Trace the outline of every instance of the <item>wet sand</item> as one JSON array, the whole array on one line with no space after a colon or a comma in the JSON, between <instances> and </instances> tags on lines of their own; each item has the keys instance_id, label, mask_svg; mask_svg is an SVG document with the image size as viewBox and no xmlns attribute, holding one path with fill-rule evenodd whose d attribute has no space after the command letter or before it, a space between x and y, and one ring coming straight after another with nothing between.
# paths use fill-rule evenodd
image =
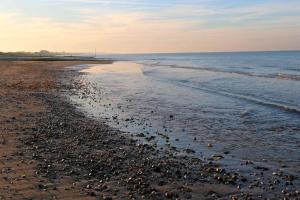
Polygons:
<instances>
[{"instance_id":1,"label":"wet sand","mask_svg":"<svg viewBox=\"0 0 300 200\"><path fill-rule=\"evenodd\" d=\"M87 117L67 101L62 94L67 91L74 91L82 86L73 83L71 79L79 73L64 68L68 66L93 63L98 61L0 61L0 125L0 199L246 199L263 197L297 199L299 195L296 190L277 193L272 192L272 188L264 189L259 187L239 189L241 185L248 184L246 178L235 172L226 171L212 161L207 163L187 155L176 155L170 150L158 153L154 146L143 144L137 144L136 140L119 131L109 127L104 123Z\"/></svg>"}]
</instances>

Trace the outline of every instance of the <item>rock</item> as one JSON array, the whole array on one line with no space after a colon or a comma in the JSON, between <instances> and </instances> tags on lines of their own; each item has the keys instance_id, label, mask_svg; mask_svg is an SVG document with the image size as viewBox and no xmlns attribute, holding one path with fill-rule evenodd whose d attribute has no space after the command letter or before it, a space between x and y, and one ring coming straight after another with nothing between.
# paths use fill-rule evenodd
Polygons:
<instances>
[{"instance_id":1,"label":"rock","mask_svg":"<svg viewBox=\"0 0 300 200\"><path fill-rule=\"evenodd\" d=\"M38 188L41 189L46 189L45 185L42 184L38 184Z\"/></svg>"},{"instance_id":2,"label":"rock","mask_svg":"<svg viewBox=\"0 0 300 200\"><path fill-rule=\"evenodd\" d=\"M154 140L155 138L155 136L149 136L151 137L147 137L146 139L148 142Z\"/></svg>"},{"instance_id":3,"label":"rock","mask_svg":"<svg viewBox=\"0 0 300 200\"><path fill-rule=\"evenodd\" d=\"M249 160L246 160L245 163L246 165L253 164L253 162Z\"/></svg>"},{"instance_id":4,"label":"rock","mask_svg":"<svg viewBox=\"0 0 300 200\"><path fill-rule=\"evenodd\" d=\"M145 134L144 133L141 133L137 134L137 137L145 137Z\"/></svg>"},{"instance_id":5,"label":"rock","mask_svg":"<svg viewBox=\"0 0 300 200\"><path fill-rule=\"evenodd\" d=\"M246 182L248 180L244 177L240 177L242 178L240 179L242 182Z\"/></svg>"},{"instance_id":6,"label":"rock","mask_svg":"<svg viewBox=\"0 0 300 200\"><path fill-rule=\"evenodd\" d=\"M196 152L192 149L186 149L186 152L189 153L194 153Z\"/></svg>"},{"instance_id":7,"label":"rock","mask_svg":"<svg viewBox=\"0 0 300 200\"><path fill-rule=\"evenodd\" d=\"M260 170L266 171L270 169L269 168L260 166L256 166L253 168Z\"/></svg>"},{"instance_id":8,"label":"rock","mask_svg":"<svg viewBox=\"0 0 300 200\"><path fill-rule=\"evenodd\" d=\"M96 195L97 194L93 191L89 193L89 195L95 197Z\"/></svg>"},{"instance_id":9,"label":"rock","mask_svg":"<svg viewBox=\"0 0 300 200\"><path fill-rule=\"evenodd\" d=\"M221 155L216 154L212 156L212 159L215 161L220 160L224 158L222 155Z\"/></svg>"},{"instance_id":10,"label":"rock","mask_svg":"<svg viewBox=\"0 0 300 200\"><path fill-rule=\"evenodd\" d=\"M169 199L173 198L174 195L170 192L166 192L165 195L166 198Z\"/></svg>"}]
</instances>

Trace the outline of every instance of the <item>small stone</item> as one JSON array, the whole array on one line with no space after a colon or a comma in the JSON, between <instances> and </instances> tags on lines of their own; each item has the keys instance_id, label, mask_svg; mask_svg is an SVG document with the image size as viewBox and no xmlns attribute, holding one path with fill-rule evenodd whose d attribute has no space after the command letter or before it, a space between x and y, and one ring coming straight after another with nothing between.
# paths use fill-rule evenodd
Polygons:
<instances>
[{"instance_id":1,"label":"small stone","mask_svg":"<svg viewBox=\"0 0 300 200\"><path fill-rule=\"evenodd\" d=\"M45 189L46 187L42 184L38 184L38 188L41 189Z\"/></svg>"},{"instance_id":2,"label":"small stone","mask_svg":"<svg viewBox=\"0 0 300 200\"><path fill-rule=\"evenodd\" d=\"M249 160L246 160L245 163L246 165L250 164L254 164Z\"/></svg>"},{"instance_id":3,"label":"small stone","mask_svg":"<svg viewBox=\"0 0 300 200\"><path fill-rule=\"evenodd\" d=\"M96 194L97 193L93 192L88 193L91 195L89 196L96 196Z\"/></svg>"},{"instance_id":4,"label":"small stone","mask_svg":"<svg viewBox=\"0 0 300 200\"><path fill-rule=\"evenodd\" d=\"M196 152L192 149L186 149L186 152L189 153L194 153Z\"/></svg>"},{"instance_id":5,"label":"small stone","mask_svg":"<svg viewBox=\"0 0 300 200\"><path fill-rule=\"evenodd\" d=\"M212 158L215 162L216 161L220 160L224 158L222 155L218 155L216 154L212 156Z\"/></svg>"},{"instance_id":6,"label":"small stone","mask_svg":"<svg viewBox=\"0 0 300 200\"><path fill-rule=\"evenodd\" d=\"M140 133L136 135L138 136L136 137L145 137L144 133Z\"/></svg>"},{"instance_id":7,"label":"small stone","mask_svg":"<svg viewBox=\"0 0 300 200\"><path fill-rule=\"evenodd\" d=\"M246 182L248 180L244 177L243 176L240 180L243 182Z\"/></svg>"},{"instance_id":8,"label":"small stone","mask_svg":"<svg viewBox=\"0 0 300 200\"><path fill-rule=\"evenodd\" d=\"M165 197L169 199L173 198L173 194L169 192L166 192L165 195Z\"/></svg>"}]
</instances>

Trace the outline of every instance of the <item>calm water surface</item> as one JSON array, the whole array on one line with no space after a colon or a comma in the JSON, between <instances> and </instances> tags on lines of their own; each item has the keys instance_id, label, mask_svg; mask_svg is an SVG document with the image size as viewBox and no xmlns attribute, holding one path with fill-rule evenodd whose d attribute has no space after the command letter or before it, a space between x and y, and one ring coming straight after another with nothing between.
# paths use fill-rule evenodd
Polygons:
<instances>
[{"instance_id":1,"label":"calm water surface","mask_svg":"<svg viewBox=\"0 0 300 200\"><path fill-rule=\"evenodd\" d=\"M110 65L90 65L79 78L91 91L93 95L83 93L71 97L83 110L91 115L100 119L106 119L110 125L133 134L143 133L156 136L155 140L159 147L175 146L181 149L191 148L196 151L195 155L204 158L209 157L213 154L221 154L225 157L222 162L229 167L235 167L243 160L250 160L261 165L276 169L281 169L297 175L300 171L300 52L254 52L252 53L203 53L179 54L117 55L111 55L107 57L123 60ZM211 148L206 147L208 143L213 144ZM167 135L170 139L166 140Z\"/></svg>"}]
</instances>

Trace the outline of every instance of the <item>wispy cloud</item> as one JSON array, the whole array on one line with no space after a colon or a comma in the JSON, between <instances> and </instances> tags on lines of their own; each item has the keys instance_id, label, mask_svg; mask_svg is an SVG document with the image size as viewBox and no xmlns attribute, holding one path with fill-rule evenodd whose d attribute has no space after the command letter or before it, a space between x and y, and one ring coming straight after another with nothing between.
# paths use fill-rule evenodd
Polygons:
<instances>
[{"instance_id":1,"label":"wispy cloud","mask_svg":"<svg viewBox=\"0 0 300 200\"><path fill-rule=\"evenodd\" d=\"M7 2L7 9L0 8L0 40L2 50L11 50L15 49L28 50L48 49L53 50L80 51L89 51L96 47L105 52L141 52L184 51L215 51L238 50L255 50L262 49L266 50L279 49L300 49L300 3L289 0L289 4L276 0L272 2L263 0L258 3L246 4L238 0L239 5L233 4L231 0L225 1L232 3L227 3L223 0L202 0L172 1L168 0L163 2L156 0L151 1L139 0L117 0L113 1L105 0L42 0L36 5L33 0L28 0L26 5L21 3L16 9L12 5L15 0L2 0ZM18 2L26 2L23 0L18 0ZM29 8L28 4L33 4Z\"/></svg>"}]
</instances>

